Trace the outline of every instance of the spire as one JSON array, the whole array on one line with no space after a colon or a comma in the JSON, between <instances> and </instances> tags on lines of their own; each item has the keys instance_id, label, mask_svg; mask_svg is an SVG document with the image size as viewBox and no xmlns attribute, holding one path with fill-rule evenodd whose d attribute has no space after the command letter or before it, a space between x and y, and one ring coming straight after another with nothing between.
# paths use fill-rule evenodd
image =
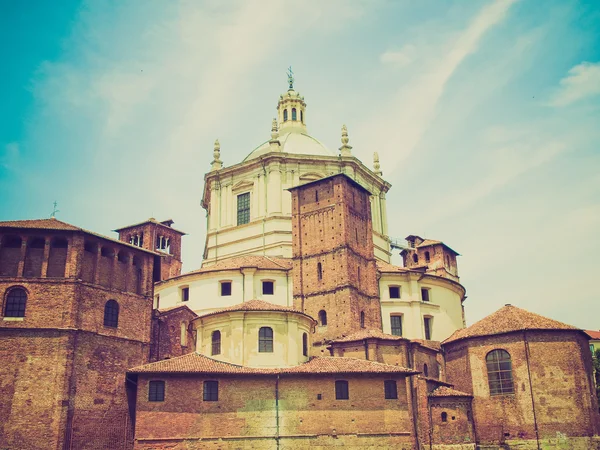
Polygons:
<instances>
[{"instance_id":1,"label":"spire","mask_svg":"<svg viewBox=\"0 0 600 450\"><path fill-rule=\"evenodd\" d=\"M279 140L279 136L277 120L274 118L272 122L271 135L271 140L269 141L271 149L271 151L280 151L281 149L281 145Z\"/></svg>"},{"instance_id":2,"label":"spire","mask_svg":"<svg viewBox=\"0 0 600 450\"><path fill-rule=\"evenodd\" d=\"M380 177L382 176L382 173L380 165L379 156L377 152L374 152L373 157L373 166L375 175L376 175Z\"/></svg>"},{"instance_id":3,"label":"spire","mask_svg":"<svg viewBox=\"0 0 600 450\"><path fill-rule=\"evenodd\" d=\"M345 124L344 124L342 128L342 135L341 139L342 145L339 149L341 153L341 156L348 156L346 157L352 156L351 152L352 146L348 145L349 140L347 128Z\"/></svg>"},{"instance_id":4,"label":"spire","mask_svg":"<svg viewBox=\"0 0 600 450\"><path fill-rule=\"evenodd\" d=\"M287 74L289 89L289 90L293 90L293 85L294 81L292 68L291 65L288 69Z\"/></svg>"},{"instance_id":5,"label":"spire","mask_svg":"<svg viewBox=\"0 0 600 450\"><path fill-rule=\"evenodd\" d=\"M214 145L213 158L211 170L212 171L221 169L223 165L222 161L220 159L220 144L218 140L219 139L216 139Z\"/></svg>"}]
</instances>

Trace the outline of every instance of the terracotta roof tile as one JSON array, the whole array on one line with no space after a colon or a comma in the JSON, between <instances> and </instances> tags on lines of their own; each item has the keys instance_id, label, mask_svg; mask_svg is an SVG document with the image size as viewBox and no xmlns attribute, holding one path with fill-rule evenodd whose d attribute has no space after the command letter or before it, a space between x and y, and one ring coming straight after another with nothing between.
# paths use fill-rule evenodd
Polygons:
<instances>
[{"instance_id":1,"label":"terracotta roof tile","mask_svg":"<svg viewBox=\"0 0 600 450\"><path fill-rule=\"evenodd\" d=\"M136 367L129 370L130 373L165 373L180 374L184 373L213 374L236 374L259 375L298 374L379 373L397 373L411 375L419 372L407 368L352 358L340 357L316 357L301 365L285 368L254 368L222 362L197 353L191 353L183 356L156 362Z\"/></svg>"},{"instance_id":2,"label":"terracotta roof tile","mask_svg":"<svg viewBox=\"0 0 600 450\"><path fill-rule=\"evenodd\" d=\"M291 270L293 265L292 259L288 258L269 256L248 255L242 256L225 259L214 264L205 266L192 272L188 272L188 274L210 272L222 270L236 270L243 267L252 267L260 269L277 270Z\"/></svg>"},{"instance_id":3,"label":"terracotta roof tile","mask_svg":"<svg viewBox=\"0 0 600 450\"><path fill-rule=\"evenodd\" d=\"M494 313L477 322L469 327L461 329L456 331L441 344L445 344L459 340L476 337L508 333L516 331L531 330L579 330L576 327L559 322L511 305L506 305Z\"/></svg>"},{"instance_id":4,"label":"terracotta roof tile","mask_svg":"<svg viewBox=\"0 0 600 450\"><path fill-rule=\"evenodd\" d=\"M201 315L200 317L206 317L222 313L244 311L267 311L288 312L292 312L304 315L311 318L310 316L292 307L275 304L261 300L255 299L238 304Z\"/></svg>"},{"instance_id":5,"label":"terracotta roof tile","mask_svg":"<svg viewBox=\"0 0 600 450\"><path fill-rule=\"evenodd\" d=\"M393 335L384 333L382 331L375 329L364 329L350 335L332 340L333 343L348 342L358 341L370 338L373 338L389 340L408 340L400 336Z\"/></svg>"},{"instance_id":6,"label":"terracotta roof tile","mask_svg":"<svg viewBox=\"0 0 600 450\"><path fill-rule=\"evenodd\" d=\"M16 221L6 221L0 222L0 228L12 228L35 229L49 230L72 231L79 231L116 243L144 252L149 253L156 254L155 252L136 246L120 240L105 236L101 234L78 227L54 218L48 219L18 220Z\"/></svg>"},{"instance_id":7,"label":"terracotta roof tile","mask_svg":"<svg viewBox=\"0 0 600 450\"><path fill-rule=\"evenodd\" d=\"M376 263L378 272L393 273L401 273L410 272L412 271L403 267L395 266L386 262L381 261L377 260Z\"/></svg>"},{"instance_id":8,"label":"terracotta roof tile","mask_svg":"<svg viewBox=\"0 0 600 450\"><path fill-rule=\"evenodd\" d=\"M165 313L169 313L176 310L184 308L188 310L196 316L198 315L190 308L186 305L180 304L181 305L177 305L158 309L159 313L163 314Z\"/></svg>"},{"instance_id":9,"label":"terracotta roof tile","mask_svg":"<svg viewBox=\"0 0 600 450\"><path fill-rule=\"evenodd\" d=\"M590 339L597 340L599 340L600 338L600 331L592 330L584 330L584 332L588 335Z\"/></svg>"},{"instance_id":10,"label":"terracotta roof tile","mask_svg":"<svg viewBox=\"0 0 600 450\"><path fill-rule=\"evenodd\" d=\"M420 339L414 339L410 342L416 343L422 346L436 351L440 351L441 349L441 342L437 341L426 340Z\"/></svg>"},{"instance_id":11,"label":"terracotta roof tile","mask_svg":"<svg viewBox=\"0 0 600 450\"><path fill-rule=\"evenodd\" d=\"M472 395L467 393L456 390L446 386L440 386L428 394L429 397L473 397Z\"/></svg>"},{"instance_id":12,"label":"terracotta roof tile","mask_svg":"<svg viewBox=\"0 0 600 450\"><path fill-rule=\"evenodd\" d=\"M117 232L149 223L150 223L162 226L172 230L182 235L188 234L184 232L171 227L174 222L171 218L164 221L160 222L153 218L149 218L148 220L130 225L123 227L118 228L112 231Z\"/></svg>"}]
</instances>

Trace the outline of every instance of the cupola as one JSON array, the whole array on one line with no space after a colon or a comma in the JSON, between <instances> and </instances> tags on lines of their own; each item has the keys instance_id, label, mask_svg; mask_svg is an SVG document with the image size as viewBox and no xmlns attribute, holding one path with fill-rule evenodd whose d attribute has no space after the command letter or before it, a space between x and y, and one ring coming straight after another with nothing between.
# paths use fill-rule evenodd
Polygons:
<instances>
[{"instance_id":1,"label":"cupola","mask_svg":"<svg viewBox=\"0 0 600 450\"><path fill-rule=\"evenodd\" d=\"M290 66L288 70L288 91L280 96L277 108L278 112L279 133L282 135L286 133L306 133L306 127L305 123L306 117L306 104L303 97L298 92L294 90L294 82L293 73Z\"/></svg>"}]
</instances>

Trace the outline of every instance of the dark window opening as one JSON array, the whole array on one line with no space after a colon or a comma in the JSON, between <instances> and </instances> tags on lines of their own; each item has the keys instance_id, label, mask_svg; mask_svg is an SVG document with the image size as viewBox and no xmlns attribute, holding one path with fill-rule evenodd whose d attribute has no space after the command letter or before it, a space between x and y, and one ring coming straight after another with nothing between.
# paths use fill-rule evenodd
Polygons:
<instances>
[{"instance_id":1,"label":"dark window opening","mask_svg":"<svg viewBox=\"0 0 600 450\"><path fill-rule=\"evenodd\" d=\"M317 264L317 272L319 282L321 279L322 281L322 265L319 261Z\"/></svg>"},{"instance_id":2,"label":"dark window opening","mask_svg":"<svg viewBox=\"0 0 600 450\"><path fill-rule=\"evenodd\" d=\"M396 399L398 398L397 389L397 384L396 380L385 380L384 383L385 399Z\"/></svg>"},{"instance_id":3,"label":"dark window opening","mask_svg":"<svg viewBox=\"0 0 600 450\"><path fill-rule=\"evenodd\" d=\"M318 190L315 190L315 201L318 202L319 200Z\"/></svg>"},{"instance_id":4,"label":"dark window opening","mask_svg":"<svg viewBox=\"0 0 600 450\"><path fill-rule=\"evenodd\" d=\"M247 193L241 194L237 196L237 225L247 224L250 220L250 194L248 191Z\"/></svg>"},{"instance_id":5,"label":"dark window opening","mask_svg":"<svg viewBox=\"0 0 600 450\"><path fill-rule=\"evenodd\" d=\"M429 290L430 289L424 288L421 289L422 301L427 302L429 302L430 301Z\"/></svg>"},{"instance_id":6,"label":"dark window opening","mask_svg":"<svg viewBox=\"0 0 600 450\"><path fill-rule=\"evenodd\" d=\"M227 282L221 282L221 296L231 296L232 288L232 283L229 281L225 281Z\"/></svg>"},{"instance_id":7,"label":"dark window opening","mask_svg":"<svg viewBox=\"0 0 600 450\"><path fill-rule=\"evenodd\" d=\"M390 317L391 325L391 334L397 336L402 336L402 316L398 315L396 315Z\"/></svg>"},{"instance_id":8,"label":"dark window opening","mask_svg":"<svg viewBox=\"0 0 600 450\"><path fill-rule=\"evenodd\" d=\"M101 255L102 257L111 258L114 254L112 249L106 247L102 247L101 251Z\"/></svg>"},{"instance_id":9,"label":"dark window opening","mask_svg":"<svg viewBox=\"0 0 600 450\"><path fill-rule=\"evenodd\" d=\"M425 253L425 258L426 262L430 262L430 254L427 250Z\"/></svg>"},{"instance_id":10,"label":"dark window opening","mask_svg":"<svg viewBox=\"0 0 600 450\"><path fill-rule=\"evenodd\" d=\"M203 386L203 401L218 401L218 381L204 381Z\"/></svg>"},{"instance_id":11,"label":"dark window opening","mask_svg":"<svg viewBox=\"0 0 600 450\"><path fill-rule=\"evenodd\" d=\"M300 114L300 120L303 124L303 112L301 109Z\"/></svg>"},{"instance_id":12,"label":"dark window opening","mask_svg":"<svg viewBox=\"0 0 600 450\"><path fill-rule=\"evenodd\" d=\"M155 380L157 381L149 381L149 388L148 401L155 402L160 402L164 401L165 395L165 381Z\"/></svg>"},{"instance_id":13,"label":"dark window opening","mask_svg":"<svg viewBox=\"0 0 600 450\"><path fill-rule=\"evenodd\" d=\"M360 326L361 328L365 328L365 315L364 311L361 311L360 316Z\"/></svg>"},{"instance_id":14,"label":"dark window opening","mask_svg":"<svg viewBox=\"0 0 600 450\"><path fill-rule=\"evenodd\" d=\"M20 248L22 244L22 241L20 237L12 236L7 236L3 239L2 246L2 247L7 248Z\"/></svg>"},{"instance_id":15,"label":"dark window opening","mask_svg":"<svg viewBox=\"0 0 600 450\"><path fill-rule=\"evenodd\" d=\"M263 295L273 295L274 293L274 282L272 281L263 281L262 284L262 291Z\"/></svg>"},{"instance_id":16,"label":"dark window opening","mask_svg":"<svg viewBox=\"0 0 600 450\"><path fill-rule=\"evenodd\" d=\"M268 327L261 327L259 331L259 352L268 353L273 353L273 332L272 328Z\"/></svg>"},{"instance_id":17,"label":"dark window opening","mask_svg":"<svg viewBox=\"0 0 600 450\"><path fill-rule=\"evenodd\" d=\"M425 339L427 340L431 340L431 318L425 317L424 319L424 323Z\"/></svg>"},{"instance_id":18,"label":"dark window opening","mask_svg":"<svg viewBox=\"0 0 600 450\"><path fill-rule=\"evenodd\" d=\"M93 253L95 254L97 250L97 246L95 244L86 241L84 244L84 251L86 252Z\"/></svg>"},{"instance_id":19,"label":"dark window opening","mask_svg":"<svg viewBox=\"0 0 600 450\"><path fill-rule=\"evenodd\" d=\"M423 367L423 373L425 377L428 377L429 373L428 375L428 368L427 364L424 364Z\"/></svg>"},{"instance_id":20,"label":"dark window opening","mask_svg":"<svg viewBox=\"0 0 600 450\"><path fill-rule=\"evenodd\" d=\"M116 300L108 300L105 305L104 314L104 326L110 327L114 327L114 328L118 327L119 305Z\"/></svg>"},{"instance_id":21,"label":"dark window opening","mask_svg":"<svg viewBox=\"0 0 600 450\"><path fill-rule=\"evenodd\" d=\"M183 302L189 301L189 287L185 287L181 289L181 297Z\"/></svg>"},{"instance_id":22,"label":"dark window opening","mask_svg":"<svg viewBox=\"0 0 600 450\"><path fill-rule=\"evenodd\" d=\"M53 248L68 248L68 241L64 238L57 238L52 241L51 246ZM115 253L111 252L111 256Z\"/></svg>"},{"instance_id":23,"label":"dark window opening","mask_svg":"<svg viewBox=\"0 0 600 450\"><path fill-rule=\"evenodd\" d=\"M288 120L288 113L287 109L284 109L283 114L283 118L284 122Z\"/></svg>"},{"instance_id":24,"label":"dark window opening","mask_svg":"<svg viewBox=\"0 0 600 450\"><path fill-rule=\"evenodd\" d=\"M322 394L317 394L317 400L322 400Z\"/></svg>"},{"instance_id":25,"label":"dark window opening","mask_svg":"<svg viewBox=\"0 0 600 450\"><path fill-rule=\"evenodd\" d=\"M127 263L129 260L129 258L127 254L123 252L119 252L117 256L118 261L122 263Z\"/></svg>"},{"instance_id":26,"label":"dark window opening","mask_svg":"<svg viewBox=\"0 0 600 450\"><path fill-rule=\"evenodd\" d=\"M303 356L308 356L308 337L307 333L303 333L302 340L303 352Z\"/></svg>"},{"instance_id":27,"label":"dark window opening","mask_svg":"<svg viewBox=\"0 0 600 450\"><path fill-rule=\"evenodd\" d=\"M486 362L488 375L488 379L490 391L490 395L495 395L510 394L514 393L514 389L512 371L512 364L510 354L504 350L498 349L490 352L486 357Z\"/></svg>"},{"instance_id":28,"label":"dark window opening","mask_svg":"<svg viewBox=\"0 0 600 450\"><path fill-rule=\"evenodd\" d=\"M212 332L211 339L211 355L219 355L221 352L221 334L219 330L216 330Z\"/></svg>"},{"instance_id":29,"label":"dark window opening","mask_svg":"<svg viewBox=\"0 0 600 450\"><path fill-rule=\"evenodd\" d=\"M29 248L42 249L45 247L45 242L44 238L34 238L30 240L28 244Z\"/></svg>"},{"instance_id":30,"label":"dark window opening","mask_svg":"<svg viewBox=\"0 0 600 450\"><path fill-rule=\"evenodd\" d=\"M414 263L418 263L418 256L415 252L413 255L413 261Z\"/></svg>"},{"instance_id":31,"label":"dark window opening","mask_svg":"<svg viewBox=\"0 0 600 450\"><path fill-rule=\"evenodd\" d=\"M443 422L447 422L447 414L446 412L442 412L441 415L441 421Z\"/></svg>"},{"instance_id":32,"label":"dark window opening","mask_svg":"<svg viewBox=\"0 0 600 450\"><path fill-rule=\"evenodd\" d=\"M342 380L336 380L335 382L335 386L336 400L348 400L349 398L349 394L348 381Z\"/></svg>"},{"instance_id":33,"label":"dark window opening","mask_svg":"<svg viewBox=\"0 0 600 450\"><path fill-rule=\"evenodd\" d=\"M22 288L15 288L10 290L7 297L5 309L4 314L5 317L25 317L26 304L27 300L27 296L26 291Z\"/></svg>"},{"instance_id":34,"label":"dark window opening","mask_svg":"<svg viewBox=\"0 0 600 450\"><path fill-rule=\"evenodd\" d=\"M296 108L292 108L292 120L295 121L297 120L297 112Z\"/></svg>"},{"instance_id":35,"label":"dark window opening","mask_svg":"<svg viewBox=\"0 0 600 450\"><path fill-rule=\"evenodd\" d=\"M395 299L399 299L400 297L400 287L398 286L389 286L389 297Z\"/></svg>"},{"instance_id":36,"label":"dark window opening","mask_svg":"<svg viewBox=\"0 0 600 450\"><path fill-rule=\"evenodd\" d=\"M325 310L322 310L318 312L319 324L322 326L326 326L327 324L327 314Z\"/></svg>"}]
</instances>

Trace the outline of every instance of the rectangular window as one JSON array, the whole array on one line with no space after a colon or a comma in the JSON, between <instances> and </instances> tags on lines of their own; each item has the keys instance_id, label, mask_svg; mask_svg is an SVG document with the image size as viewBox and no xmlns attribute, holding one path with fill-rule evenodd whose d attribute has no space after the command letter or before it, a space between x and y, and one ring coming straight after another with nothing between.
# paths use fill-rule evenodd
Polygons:
<instances>
[{"instance_id":1,"label":"rectangular window","mask_svg":"<svg viewBox=\"0 0 600 450\"><path fill-rule=\"evenodd\" d=\"M203 398L204 401L218 401L218 381L204 381L204 385Z\"/></svg>"},{"instance_id":2,"label":"rectangular window","mask_svg":"<svg viewBox=\"0 0 600 450\"><path fill-rule=\"evenodd\" d=\"M396 399L398 398L397 389L397 385L396 380L385 380L384 383L385 399Z\"/></svg>"},{"instance_id":3,"label":"rectangular window","mask_svg":"<svg viewBox=\"0 0 600 450\"><path fill-rule=\"evenodd\" d=\"M250 193L245 193L237 196L237 225L247 224L250 220Z\"/></svg>"},{"instance_id":4,"label":"rectangular window","mask_svg":"<svg viewBox=\"0 0 600 450\"><path fill-rule=\"evenodd\" d=\"M232 283L229 281L224 281L220 283L221 291L221 296L231 296L232 288Z\"/></svg>"},{"instance_id":5,"label":"rectangular window","mask_svg":"<svg viewBox=\"0 0 600 450\"><path fill-rule=\"evenodd\" d=\"M348 381L342 380L335 381L336 400L348 400L349 398L349 394Z\"/></svg>"},{"instance_id":6,"label":"rectangular window","mask_svg":"<svg viewBox=\"0 0 600 450\"><path fill-rule=\"evenodd\" d=\"M183 287L181 291L182 301L184 302L189 301L189 287Z\"/></svg>"},{"instance_id":7,"label":"rectangular window","mask_svg":"<svg viewBox=\"0 0 600 450\"><path fill-rule=\"evenodd\" d=\"M431 318L427 317L424 318L424 323L425 339L427 340L431 340L431 334L432 336L431 329Z\"/></svg>"},{"instance_id":8,"label":"rectangular window","mask_svg":"<svg viewBox=\"0 0 600 450\"><path fill-rule=\"evenodd\" d=\"M402 336L402 316L400 315L392 315L391 317L390 315L391 329L391 334L397 336Z\"/></svg>"},{"instance_id":9,"label":"rectangular window","mask_svg":"<svg viewBox=\"0 0 600 450\"><path fill-rule=\"evenodd\" d=\"M590 350L592 354L593 356L595 351L594 348L594 344L590 344L589 347L590 345Z\"/></svg>"},{"instance_id":10,"label":"rectangular window","mask_svg":"<svg viewBox=\"0 0 600 450\"><path fill-rule=\"evenodd\" d=\"M262 291L263 295L273 295L274 293L274 282L272 281L263 281L262 284Z\"/></svg>"},{"instance_id":11,"label":"rectangular window","mask_svg":"<svg viewBox=\"0 0 600 450\"><path fill-rule=\"evenodd\" d=\"M400 297L400 287L398 286L389 286L389 298L394 299L399 299Z\"/></svg>"},{"instance_id":12,"label":"rectangular window","mask_svg":"<svg viewBox=\"0 0 600 450\"><path fill-rule=\"evenodd\" d=\"M431 301L430 300L429 289L427 288L423 288L421 289L422 301L427 302Z\"/></svg>"},{"instance_id":13,"label":"rectangular window","mask_svg":"<svg viewBox=\"0 0 600 450\"><path fill-rule=\"evenodd\" d=\"M149 381L149 388L148 401L155 402L160 402L164 401L165 393L165 381Z\"/></svg>"}]
</instances>

